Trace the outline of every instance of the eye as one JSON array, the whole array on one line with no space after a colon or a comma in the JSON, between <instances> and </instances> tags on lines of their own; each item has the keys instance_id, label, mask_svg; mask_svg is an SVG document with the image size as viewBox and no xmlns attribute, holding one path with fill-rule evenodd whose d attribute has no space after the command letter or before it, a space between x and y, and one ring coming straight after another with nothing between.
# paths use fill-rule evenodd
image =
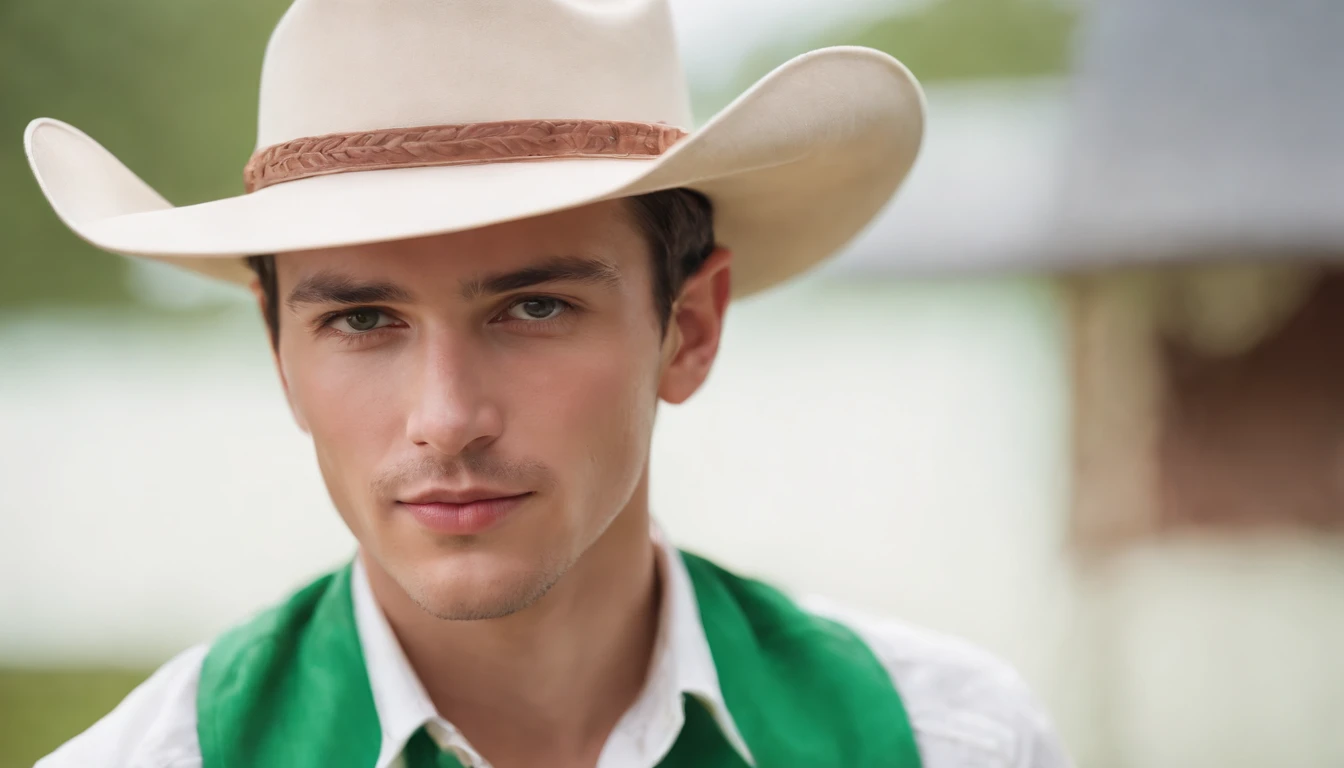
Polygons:
<instances>
[{"instance_id":1,"label":"eye","mask_svg":"<svg viewBox=\"0 0 1344 768\"><path fill-rule=\"evenodd\" d=\"M350 334L361 334L390 324L392 320L387 314L380 310L369 308L359 308L336 316L328 323L338 332Z\"/></svg>"},{"instance_id":2,"label":"eye","mask_svg":"<svg viewBox=\"0 0 1344 768\"><path fill-rule=\"evenodd\" d=\"M559 299L547 297L533 297L515 303L506 310L506 314L511 318L529 322L549 320L555 318L570 308L569 304Z\"/></svg>"}]
</instances>

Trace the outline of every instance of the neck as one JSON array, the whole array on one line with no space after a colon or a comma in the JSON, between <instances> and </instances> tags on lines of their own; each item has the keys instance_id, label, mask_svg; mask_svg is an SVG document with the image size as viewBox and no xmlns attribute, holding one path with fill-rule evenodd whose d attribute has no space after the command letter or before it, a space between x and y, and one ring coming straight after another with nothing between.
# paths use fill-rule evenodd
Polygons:
<instances>
[{"instance_id":1,"label":"neck","mask_svg":"<svg viewBox=\"0 0 1344 768\"><path fill-rule=\"evenodd\" d=\"M364 558L371 586L409 660L441 716L454 724L494 765L594 765L610 731L642 690L656 636L659 592L653 544L650 540L646 473L631 503L546 595L528 608L503 618L474 621L443 621L423 612L371 558Z\"/></svg>"}]
</instances>

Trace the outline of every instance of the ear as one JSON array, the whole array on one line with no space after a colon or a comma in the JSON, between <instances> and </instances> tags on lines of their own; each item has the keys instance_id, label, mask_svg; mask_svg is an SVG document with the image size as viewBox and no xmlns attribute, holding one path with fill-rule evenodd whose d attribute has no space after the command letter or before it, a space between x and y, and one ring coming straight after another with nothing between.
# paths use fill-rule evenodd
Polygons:
<instances>
[{"instance_id":1,"label":"ear","mask_svg":"<svg viewBox=\"0 0 1344 768\"><path fill-rule=\"evenodd\" d=\"M681 404L696 392L704 382L717 355L725 315L731 294L731 252L721 246L712 252L698 271L687 280L673 305L664 345L664 361L658 392L660 399L673 404Z\"/></svg>"},{"instance_id":2,"label":"ear","mask_svg":"<svg viewBox=\"0 0 1344 768\"><path fill-rule=\"evenodd\" d=\"M298 408L292 396L280 357L279 352L280 341L278 327L273 332L267 323L267 332L270 337L270 347L273 359L287 403L298 426L304 433L308 433L309 429ZM249 288L253 295L261 315L265 319L267 312L267 297L262 288L259 280L254 278L249 284Z\"/></svg>"}]
</instances>

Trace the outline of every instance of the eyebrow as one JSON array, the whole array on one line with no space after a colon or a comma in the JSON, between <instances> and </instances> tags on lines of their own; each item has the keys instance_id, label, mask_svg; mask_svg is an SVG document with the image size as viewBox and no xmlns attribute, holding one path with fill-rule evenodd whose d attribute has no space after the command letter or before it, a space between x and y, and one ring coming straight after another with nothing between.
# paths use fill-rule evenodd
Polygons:
<instances>
[{"instance_id":1,"label":"eyebrow","mask_svg":"<svg viewBox=\"0 0 1344 768\"><path fill-rule=\"evenodd\" d=\"M465 281L462 286L462 294L465 299L470 300L488 295L505 293L551 282L573 282L604 285L617 285L620 281L620 273L614 265L600 259L575 256L556 256L531 266L511 271L485 275Z\"/></svg>"},{"instance_id":2,"label":"eyebrow","mask_svg":"<svg viewBox=\"0 0 1344 768\"><path fill-rule=\"evenodd\" d=\"M606 261L594 258L570 256L556 256L531 266L516 270L485 275L465 281L460 289L463 297L470 300L484 296L505 293L551 282L573 282L614 285L620 282L620 272ZM414 296L404 288L391 282L362 282L332 271L322 271L301 279L286 298L286 304L292 311L305 304L333 304L351 306L382 303L411 303Z\"/></svg>"},{"instance_id":3,"label":"eyebrow","mask_svg":"<svg viewBox=\"0 0 1344 768\"><path fill-rule=\"evenodd\" d=\"M302 278L288 296L285 304L292 310L303 304L327 304L354 305L395 302L407 303L413 300L410 292L398 285L387 282L361 282L334 272L324 271Z\"/></svg>"}]
</instances>

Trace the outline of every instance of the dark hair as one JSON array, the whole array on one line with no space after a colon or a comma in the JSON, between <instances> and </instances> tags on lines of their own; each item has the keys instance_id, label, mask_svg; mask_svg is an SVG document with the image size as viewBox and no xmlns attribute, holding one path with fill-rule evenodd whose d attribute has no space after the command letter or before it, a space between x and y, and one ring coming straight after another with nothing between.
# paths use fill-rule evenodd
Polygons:
<instances>
[{"instance_id":1,"label":"dark hair","mask_svg":"<svg viewBox=\"0 0 1344 768\"><path fill-rule=\"evenodd\" d=\"M670 320L673 302L688 278L699 270L714 248L713 211L711 202L700 193L683 188L650 193L627 198L634 218L649 243L651 259L654 307L664 332ZM258 278L264 299L264 316L273 344L278 343L279 303L274 254L246 257L247 263Z\"/></svg>"}]
</instances>

